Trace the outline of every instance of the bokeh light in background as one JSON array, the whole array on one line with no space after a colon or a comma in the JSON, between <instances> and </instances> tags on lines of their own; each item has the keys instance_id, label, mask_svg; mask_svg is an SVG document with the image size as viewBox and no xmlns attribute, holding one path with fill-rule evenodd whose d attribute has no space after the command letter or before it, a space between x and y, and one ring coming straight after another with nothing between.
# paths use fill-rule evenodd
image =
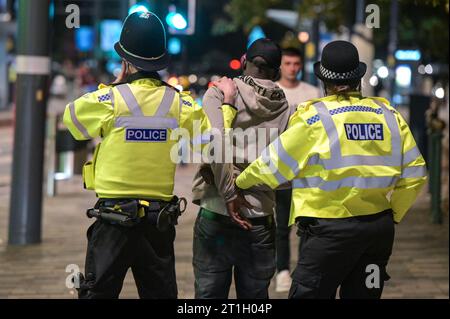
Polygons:
<instances>
[{"instance_id":1,"label":"bokeh light in background","mask_svg":"<svg viewBox=\"0 0 450 319\"><path fill-rule=\"evenodd\" d=\"M389 71L387 67L386 66L382 66L378 69L377 73L380 78L384 79L388 77L389 75Z\"/></svg>"},{"instance_id":2,"label":"bokeh light in background","mask_svg":"<svg viewBox=\"0 0 450 319\"><path fill-rule=\"evenodd\" d=\"M167 81L168 84L175 87L176 86L179 84L178 78L175 76L171 76Z\"/></svg>"},{"instance_id":3,"label":"bokeh light in background","mask_svg":"<svg viewBox=\"0 0 450 319\"><path fill-rule=\"evenodd\" d=\"M410 86L411 84L412 72L410 66L406 65L399 65L396 69L396 84L400 87L406 88Z\"/></svg>"},{"instance_id":4,"label":"bokeh light in background","mask_svg":"<svg viewBox=\"0 0 450 319\"><path fill-rule=\"evenodd\" d=\"M173 37L168 40L168 50L170 54L175 55L179 54L181 51L181 42L179 38Z\"/></svg>"},{"instance_id":5,"label":"bokeh light in background","mask_svg":"<svg viewBox=\"0 0 450 319\"><path fill-rule=\"evenodd\" d=\"M235 59L234 59L230 61L229 65L231 69L235 70L239 70L241 66L241 62L239 60Z\"/></svg>"},{"instance_id":6,"label":"bokeh light in background","mask_svg":"<svg viewBox=\"0 0 450 319\"><path fill-rule=\"evenodd\" d=\"M188 77L189 82L192 84L196 83L198 79L197 75L194 74L190 74Z\"/></svg>"},{"instance_id":7,"label":"bokeh light in background","mask_svg":"<svg viewBox=\"0 0 450 319\"><path fill-rule=\"evenodd\" d=\"M205 86L208 82L207 78L203 77L200 77L198 80L198 84L201 86Z\"/></svg>"},{"instance_id":8,"label":"bokeh light in background","mask_svg":"<svg viewBox=\"0 0 450 319\"><path fill-rule=\"evenodd\" d=\"M179 13L174 12L170 12L166 17L166 21L169 26L178 30L182 30L186 28L187 26L187 22L184 16Z\"/></svg>"},{"instance_id":9,"label":"bokeh light in background","mask_svg":"<svg viewBox=\"0 0 450 319\"><path fill-rule=\"evenodd\" d=\"M420 65L418 68L418 73L422 75L423 75L427 72L425 72L425 67L424 65Z\"/></svg>"},{"instance_id":10,"label":"bokeh light in background","mask_svg":"<svg viewBox=\"0 0 450 319\"><path fill-rule=\"evenodd\" d=\"M258 26L253 27L248 36L247 48L255 41L261 38L265 38L266 36L264 32L261 27L257 25Z\"/></svg>"},{"instance_id":11,"label":"bokeh light in background","mask_svg":"<svg viewBox=\"0 0 450 319\"><path fill-rule=\"evenodd\" d=\"M310 37L309 33L305 31L302 31L298 33L298 39L300 42L301 43L307 43L309 41Z\"/></svg>"},{"instance_id":12,"label":"bokeh light in background","mask_svg":"<svg viewBox=\"0 0 450 319\"><path fill-rule=\"evenodd\" d=\"M442 99L445 97L445 90L441 87L440 87L436 89L434 95L435 93L435 95L437 98Z\"/></svg>"},{"instance_id":13,"label":"bokeh light in background","mask_svg":"<svg viewBox=\"0 0 450 319\"><path fill-rule=\"evenodd\" d=\"M370 78L369 83L372 86L377 86L379 84L379 80L377 76L375 75L374 75Z\"/></svg>"}]
</instances>

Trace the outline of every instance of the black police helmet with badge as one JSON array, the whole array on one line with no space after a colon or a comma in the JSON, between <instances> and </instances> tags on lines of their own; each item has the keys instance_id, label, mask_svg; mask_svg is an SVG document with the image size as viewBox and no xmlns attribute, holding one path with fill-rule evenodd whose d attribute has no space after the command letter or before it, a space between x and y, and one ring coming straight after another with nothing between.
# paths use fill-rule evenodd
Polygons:
<instances>
[{"instance_id":1,"label":"black police helmet with badge","mask_svg":"<svg viewBox=\"0 0 450 319\"><path fill-rule=\"evenodd\" d=\"M154 13L141 11L130 14L125 20L122 29L119 42L116 43L114 47L119 56L130 63L138 69L145 71L157 71L166 68L170 60L166 47L166 34L164 26L160 19Z\"/></svg>"},{"instance_id":2,"label":"black police helmet with badge","mask_svg":"<svg viewBox=\"0 0 450 319\"><path fill-rule=\"evenodd\" d=\"M322 54L321 61L314 63L314 72L317 77L324 82L338 84L346 84L358 81L363 77L366 72L367 68L366 64L360 61L357 48L351 43L346 41L334 41L327 44L324 48Z\"/></svg>"}]
</instances>

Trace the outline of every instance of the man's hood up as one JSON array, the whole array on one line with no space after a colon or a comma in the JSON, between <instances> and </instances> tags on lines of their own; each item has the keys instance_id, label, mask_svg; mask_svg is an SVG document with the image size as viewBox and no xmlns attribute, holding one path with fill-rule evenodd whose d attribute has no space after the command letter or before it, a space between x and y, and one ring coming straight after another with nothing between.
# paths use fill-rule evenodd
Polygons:
<instances>
[{"instance_id":1,"label":"man's hood up","mask_svg":"<svg viewBox=\"0 0 450 319\"><path fill-rule=\"evenodd\" d=\"M234 79L235 82L238 88L239 94L248 110L252 113L262 118L270 118L278 115L283 112L289 107L283 91L276 83L270 80L262 79L258 79L248 76L243 76Z\"/></svg>"}]
</instances>

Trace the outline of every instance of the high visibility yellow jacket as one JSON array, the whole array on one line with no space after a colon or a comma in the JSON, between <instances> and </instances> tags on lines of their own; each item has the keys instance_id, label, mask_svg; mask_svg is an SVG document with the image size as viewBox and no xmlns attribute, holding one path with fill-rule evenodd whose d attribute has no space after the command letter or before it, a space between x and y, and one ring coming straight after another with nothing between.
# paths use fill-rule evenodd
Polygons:
<instances>
[{"instance_id":1,"label":"high visibility yellow jacket","mask_svg":"<svg viewBox=\"0 0 450 319\"><path fill-rule=\"evenodd\" d=\"M94 189L100 198L135 198L169 200L173 197L174 178L178 148L176 144L181 136L190 138L193 143L202 143L201 136L193 136L194 132L200 133L210 128L210 123L200 106L186 93L180 93L156 79L138 77L135 81L114 86L100 86L98 91L87 94L67 105L64 115L64 122L74 137L80 141L101 136L103 141L97 146L93 161L86 164L83 173L86 188ZM184 132L174 131L178 128L184 128Z\"/></svg>"},{"instance_id":2,"label":"high visibility yellow jacket","mask_svg":"<svg viewBox=\"0 0 450 319\"><path fill-rule=\"evenodd\" d=\"M414 202L426 179L426 170L425 163L407 124L400 114L384 98L364 98L355 93L347 97L335 95L309 101L300 105L297 111L290 119L289 128L262 153L260 157L238 176L236 183L239 188L246 189L254 185L264 183L273 188L288 181L292 181L293 192L291 207L290 224L294 224L296 217L303 216L323 218L344 218L353 216L374 214L390 208L394 213L394 221L399 222Z\"/></svg>"}]
</instances>

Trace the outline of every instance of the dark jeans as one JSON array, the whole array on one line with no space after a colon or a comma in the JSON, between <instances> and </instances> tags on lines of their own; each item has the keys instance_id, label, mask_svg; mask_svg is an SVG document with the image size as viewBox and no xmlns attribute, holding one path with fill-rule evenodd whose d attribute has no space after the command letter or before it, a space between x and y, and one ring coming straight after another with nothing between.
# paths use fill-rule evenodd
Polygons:
<instances>
[{"instance_id":1,"label":"dark jeans","mask_svg":"<svg viewBox=\"0 0 450 319\"><path fill-rule=\"evenodd\" d=\"M298 228L302 237L298 264L293 274L293 282L289 294L289 298L299 299L304 298L318 298L322 299L335 298L337 289L340 285L340 298L345 299L380 299L385 281L389 279L386 269L387 264L391 254L395 233L393 218L391 211L386 211L375 215L336 219L299 218Z\"/></svg>"},{"instance_id":2,"label":"dark jeans","mask_svg":"<svg viewBox=\"0 0 450 319\"><path fill-rule=\"evenodd\" d=\"M221 220L212 220L204 217L199 213L194 228L193 261L195 280L195 298L203 298L226 299L228 296L233 274L235 282L237 298L253 299L260 298L268 298L268 287L275 271L275 226L274 222L264 225L254 225L250 231L245 230L236 225L227 217L228 222Z\"/></svg>"},{"instance_id":3,"label":"dark jeans","mask_svg":"<svg viewBox=\"0 0 450 319\"><path fill-rule=\"evenodd\" d=\"M85 281L80 284L82 288L79 292L79 297L84 299L107 298L118 298L128 269L131 267L140 298L160 298L169 299L177 298L177 287L176 283L174 249L173 244L175 237L175 230L173 226L164 232L160 232L156 227L145 220L133 227L129 228L97 220L87 231L88 244L85 268Z\"/></svg>"},{"instance_id":4,"label":"dark jeans","mask_svg":"<svg viewBox=\"0 0 450 319\"><path fill-rule=\"evenodd\" d=\"M288 226L289 222L291 201L292 197L292 189L277 190L276 192L276 259L277 271L288 270L290 269L290 235L291 227Z\"/></svg>"}]
</instances>

